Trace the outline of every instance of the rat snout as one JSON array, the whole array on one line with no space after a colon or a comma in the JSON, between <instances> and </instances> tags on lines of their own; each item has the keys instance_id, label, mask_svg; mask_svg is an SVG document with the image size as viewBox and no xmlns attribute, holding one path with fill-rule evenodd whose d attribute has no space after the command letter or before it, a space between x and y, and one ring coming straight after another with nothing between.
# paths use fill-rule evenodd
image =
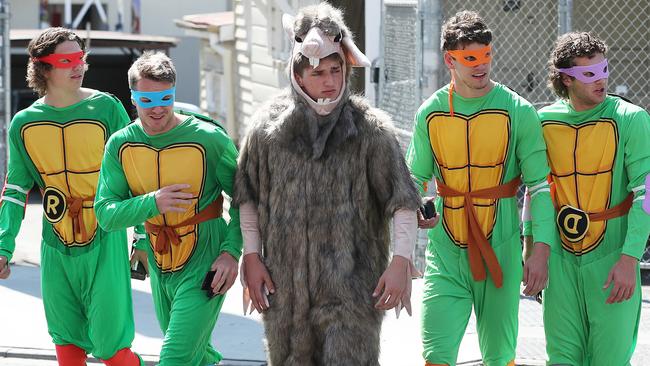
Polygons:
<instances>
[{"instance_id":1,"label":"rat snout","mask_svg":"<svg viewBox=\"0 0 650 366\"><path fill-rule=\"evenodd\" d=\"M319 52L323 45L323 36L318 28L311 28L305 36L303 41L302 50L303 55L309 58L316 57L320 58Z\"/></svg>"}]
</instances>

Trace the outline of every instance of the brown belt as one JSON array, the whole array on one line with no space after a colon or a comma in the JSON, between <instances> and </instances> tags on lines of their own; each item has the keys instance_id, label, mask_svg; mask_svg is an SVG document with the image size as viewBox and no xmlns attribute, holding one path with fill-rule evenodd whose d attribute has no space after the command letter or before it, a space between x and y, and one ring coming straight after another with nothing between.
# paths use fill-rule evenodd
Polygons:
<instances>
[{"instance_id":1,"label":"brown belt","mask_svg":"<svg viewBox=\"0 0 650 366\"><path fill-rule=\"evenodd\" d=\"M588 218L592 221L603 221L612 219L618 217L622 216L628 213L632 206L634 196L631 192L624 201L613 207L603 211L596 213L590 213Z\"/></svg>"},{"instance_id":2,"label":"brown belt","mask_svg":"<svg viewBox=\"0 0 650 366\"><path fill-rule=\"evenodd\" d=\"M180 223L170 226L153 224L147 221L145 223L145 229L148 233L156 235L157 237L154 247L155 251L160 254L164 254L168 253L172 245L170 244L179 245L181 241L176 229L183 227L197 225L201 223L221 216L223 208L223 196L219 195L219 197L208 206L197 214Z\"/></svg>"},{"instance_id":3,"label":"brown belt","mask_svg":"<svg viewBox=\"0 0 650 366\"><path fill-rule=\"evenodd\" d=\"M604 221L619 217L624 215L628 213L632 206L634 197L633 193L630 193L622 202L617 205L613 207L600 212L593 213L589 213L588 216L590 221ZM551 190L551 197L556 210L559 210L557 199L556 195L557 195L554 183L550 182Z\"/></svg>"},{"instance_id":4,"label":"brown belt","mask_svg":"<svg viewBox=\"0 0 650 366\"><path fill-rule=\"evenodd\" d=\"M68 210L68 216L72 218L73 224L73 229L75 234L81 234L82 238L82 242L87 242L87 232L83 220L83 210L82 212L84 202L94 202L95 196L90 197L83 198L75 197L66 197L66 201Z\"/></svg>"},{"instance_id":5,"label":"brown belt","mask_svg":"<svg viewBox=\"0 0 650 366\"><path fill-rule=\"evenodd\" d=\"M520 178L516 178L505 184L494 187L468 192L460 192L452 188L437 180L437 186L438 194L442 197L465 197L465 212L468 229L468 254L471 270L474 280L479 281L485 280L487 276L485 266L486 264L490 273L497 288L502 287L503 281L503 274L495 254L491 246L481 228L474 205L473 199L496 199L514 197L521 182Z\"/></svg>"},{"instance_id":6,"label":"brown belt","mask_svg":"<svg viewBox=\"0 0 650 366\"><path fill-rule=\"evenodd\" d=\"M634 196L631 192L622 202L615 206L604 211L589 213L589 221L605 221L617 218L622 216L628 213L632 207L632 201L634 201Z\"/></svg>"}]
</instances>

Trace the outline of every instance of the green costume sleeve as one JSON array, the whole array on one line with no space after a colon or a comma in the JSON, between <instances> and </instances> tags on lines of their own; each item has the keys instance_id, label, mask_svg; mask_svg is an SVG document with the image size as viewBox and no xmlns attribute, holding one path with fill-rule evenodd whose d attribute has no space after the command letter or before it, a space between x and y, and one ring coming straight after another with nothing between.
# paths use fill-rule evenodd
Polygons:
<instances>
[{"instance_id":1,"label":"green costume sleeve","mask_svg":"<svg viewBox=\"0 0 650 366\"><path fill-rule=\"evenodd\" d=\"M428 136L426 121L421 117L421 113L419 110L415 118L415 127L412 139L406 153L406 159L411 175L419 190L421 195L426 192L428 182L432 179L433 175L434 163Z\"/></svg>"},{"instance_id":2,"label":"green costume sleeve","mask_svg":"<svg viewBox=\"0 0 650 366\"><path fill-rule=\"evenodd\" d=\"M519 125L517 130L516 155L519 160L524 184L528 187L531 197L531 202L532 234L535 242L543 242L554 248L559 248L559 243L555 242L554 228L554 209L550 195L550 189L546 179L550 172L547 160L546 148L538 115L532 106L520 107Z\"/></svg>"},{"instance_id":3,"label":"green costume sleeve","mask_svg":"<svg viewBox=\"0 0 650 366\"><path fill-rule=\"evenodd\" d=\"M159 214L155 201L154 192L134 197L131 197L127 181L118 158L116 147L111 143L114 139L110 138L108 142L102 163L94 207L99 225L106 231L112 231L142 224L145 220Z\"/></svg>"},{"instance_id":4,"label":"green costume sleeve","mask_svg":"<svg viewBox=\"0 0 650 366\"><path fill-rule=\"evenodd\" d=\"M650 150L648 147L648 141L650 141L650 117L647 112L641 111L636 113L632 119L628 130L630 135L626 136L624 151L626 172L629 180L627 190L634 193L634 200L633 205L628 214L628 225L625 239L621 253L640 259L643 254L648 237L650 233L650 215L643 210L642 205L646 195L645 179L650 172Z\"/></svg>"},{"instance_id":5,"label":"green costume sleeve","mask_svg":"<svg viewBox=\"0 0 650 366\"><path fill-rule=\"evenodd\" d=\"M15 239L19 232L25 211L28 193L34 184L33 179L29 173L21 156L16 139L12 134L11 128L8 134L8 152L9 154L7 174L5 184L0 203L0 256L5 256L9 262L12 258L15 247Z\"/></svg>"},{"instance_id":6,"label":"green costume sleeve","mask_svg":"<svg viewBox=\"0 0 650 366\"><path fill-rule=\"evenodd\" d=\"M218 181L225 193L232 197L236 170L237 168L237 158L238 154L236 148L229 138L225 147L216 168ZM235 208L231 203L229 210L230 221L228 226L225 240L221 243L221 252L227 252L238 260L242 253L243 243L240 225L239 209Z\"/></svg>"}]
</instances>

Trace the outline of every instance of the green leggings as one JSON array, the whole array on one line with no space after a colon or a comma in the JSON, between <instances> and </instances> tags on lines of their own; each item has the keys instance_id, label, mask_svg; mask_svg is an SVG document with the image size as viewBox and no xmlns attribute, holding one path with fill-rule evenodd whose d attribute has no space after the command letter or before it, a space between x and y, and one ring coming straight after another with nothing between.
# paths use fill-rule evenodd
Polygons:
<instances>
[{"instance_id":1,"label":"green leggings","mask_svg":"<svg viewBox=\"0 0 650 366\"><path fill-rule=\"evenodd\" d=\"M628 366L636 344L641 308L641 294L640 273L637 273L636 289L632 297L628 300L620 303L606 304L611 288L603 290L603 286L612 267L620 257L620 253L613 253L593 262L578 266L576 258L563 258L560 254L552 253L549 266L549 284L544 293L544 322L549 360L549 365L598 366Z\"/></svg>"},{"instance_id":2,"label":"green leggings","mask_svg":"<svg viewBox=\"0 0 650 366\"><path fill-rule=\"evenodd\" d=\"M102 232L101 241L89 252L75 256L66 255L43 242L41 248L41 258L42 294L49 334L56 345L64 345L73 344L100 359L108 359L121 349L130 347L134 337L134 326L130 279L130 273L126 235L124 231L109 233Z\"/></svg>"},{"instance_id":3,"label":"green leggings","mask_svg":"<svg viewBox=\"0 0 650 366\"><path fill-rule=\"evenodd\" d=\"M212 332L225 297L222 295L209 299L201 286L203 279L211 264L187 267L180 272L160 275L150 259L152 293L157 317L164 337L159 366L203 366L217 364L222 360L221 354L213 348L210 342Z\"/></svg>"},{"instance_id":4,"label":"green leggings","mask_svg":"<svg viewBox=\"0 0 650 366\"><path fill-rule=\"evenodd\" d=\"M496 288L489 275L486 281L477 282L473 280L468 261L467 250L451 245L429 242L427 253L427 265L425 276L422 323L423 355L426 361L433 364L455 365L459 349L473 306L476 314L480 349L486 366L504 366L514 359L517 339L519 295L522 273L520 240L517 236L495 248L494 251L503 271L503 288Z\"/></svg>"}]
</instances>

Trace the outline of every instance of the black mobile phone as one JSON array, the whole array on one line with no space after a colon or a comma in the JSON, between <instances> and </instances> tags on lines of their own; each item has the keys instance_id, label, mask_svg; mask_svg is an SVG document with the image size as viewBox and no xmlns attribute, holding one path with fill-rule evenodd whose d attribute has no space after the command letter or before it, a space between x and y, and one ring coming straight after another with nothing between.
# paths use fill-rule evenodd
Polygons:
<instances>
[{"instance_id":1,"label":"black mobile phone","mask_svg":"<svg viewBox=\"0 0 650 366\"><path fill-rule=\"evenodd\" d=\"M131 268L131 277L132 279L143 280L147 277L147 273L145 267L140 261L136 261L136 262Z\"/></svg>"},{"instance_id":2,"label":"black mobile phone","mask_svg":"<svg viewBox=\"0 0 650 366\"><path fill-rule=\"evenodd\" d=\"M201 289L206 291L208 297L211 298L217 295L214 293L211 285L213 280L216 273L216 271L208 271L203 281Z\"/></svg>"},{"instance_id":3,"label":"black mobile phone","mask_svg":"<svg viewBox=\"0 0 650 366\"><path fill-rule=\"evenodd\" d=\"M434 217L436 213L434 202L434 200L430 200L426 202L420 207L420 211L425 219L430 219Z\"/></svg>"}]
</instances>

